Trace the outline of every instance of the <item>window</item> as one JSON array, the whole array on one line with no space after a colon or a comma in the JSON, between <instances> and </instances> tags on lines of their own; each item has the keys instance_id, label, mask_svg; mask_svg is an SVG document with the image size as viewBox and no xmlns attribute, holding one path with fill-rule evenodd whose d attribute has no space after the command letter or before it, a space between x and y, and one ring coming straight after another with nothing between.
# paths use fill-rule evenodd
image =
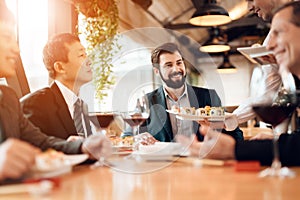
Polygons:
<instances>
[{"instance_id":1,"label":"window","mask_svg":"<svg viewBox=\"0 0 300 200\"><path fill-rule=\"evenodd\" d=\"M21 56L24 68L31 91L34 91L40 88L44 87L48 85L48 73L43 63L42 58L42 52L43 48L47 41L48 37L48 0L6 0L6 3L10 10L14 13L16 21L18 26L17 31L17 35L19 43L20 51Z\"/></svg>"}]
</instances>

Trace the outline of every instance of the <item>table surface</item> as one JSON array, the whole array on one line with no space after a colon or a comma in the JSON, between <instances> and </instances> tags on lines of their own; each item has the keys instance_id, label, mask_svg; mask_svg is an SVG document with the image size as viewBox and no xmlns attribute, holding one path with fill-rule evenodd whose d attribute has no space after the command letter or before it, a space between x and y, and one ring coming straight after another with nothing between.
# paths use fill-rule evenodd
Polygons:
<instances>
[{"instance_id":1,"label":"table surface","mask_svg":"<svg viewBox=\"0 0 300 200\"><path fill-rule=\"evenodd\" d=\"M258 134L268 134L272 135L272 129L268 128L253 127L249 128L248 127L244 128L245 127L241 128L239 128L243 131L244 139L247 140L254 136L256 136Z\"/></svg>"},{"instance_id":2,"label":"table surface","mask_svg":"<svg viewBox=\"0 0 300 200\"><path fill-rule=\"evenodd\" d=\"M289 179L271 178L258 178L258 171L242 171L244 172L236 171L234 165L215 166L209 165L199 165L199 160L195 158L177 158L172 161L147 161L131 159L124 159L124 157L119 156L111 159L112 167L105 166L92 169L89 165L82 165L75 167L71 173L60 176L60 186L56 188L48 195L40 197L36 197L25 193L1 196L0 199L73 199L84 199L88 200L99 199L111 199L132 200L136 199L143 200L161 199L165 200L188 199L203 199L220 200L261 199L265 200L288 199L299 199L300 195L299 184L300 186L300 167L293 168L298 175L294 178Z\"/></svg>"}]
</instances>

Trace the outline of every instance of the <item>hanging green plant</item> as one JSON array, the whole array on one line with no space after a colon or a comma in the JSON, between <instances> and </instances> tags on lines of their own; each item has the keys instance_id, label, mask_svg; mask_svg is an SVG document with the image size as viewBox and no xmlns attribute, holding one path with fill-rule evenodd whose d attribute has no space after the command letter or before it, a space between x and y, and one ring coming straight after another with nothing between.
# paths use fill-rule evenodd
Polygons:
<instances>
[{"instance_id":1,"label":"hanging green plant","mask_svg":"<svg viewBox=\"0 0 300 200\"><path fill-rule=\"evenodd\" d=\"M108 95L105 91L114 83L114 78L112 72L112 58L118 51L121 47L117 44L117 32L119 19L117 3L116 0L72 0L75 6L79 13L83 14L84 16L81 20L81 25L79 30L79 34L82 34L85 39L87 43L87 52L92 61L93 74L93 78L96 89L96 97L100 99Z\"/></svg>"}]
</instances>

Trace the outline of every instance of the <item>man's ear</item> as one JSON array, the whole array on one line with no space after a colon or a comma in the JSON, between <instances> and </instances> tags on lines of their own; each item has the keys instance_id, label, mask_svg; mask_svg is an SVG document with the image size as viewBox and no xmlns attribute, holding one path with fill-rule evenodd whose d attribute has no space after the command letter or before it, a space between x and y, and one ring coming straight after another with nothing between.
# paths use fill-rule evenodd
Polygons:
<instances>
[{"instance_id":1,"label":"man's ear","mask_svg":"<svg viewBox=\"0 0 300 200\"><path fill-rule=\"evenodd\" d=\"M156 75L159 75L159 69L156 67L154 67L153 70Z\"/></svg>"},{"instance_id":2,"label":"man's ear","mask_svg":"<svg viewBox=\"0 0 300 200\"><path fill-rule=\"evenodd\" d=\"M63 66L61 62L58 61L54 63L54 69L56 73L64 73L64 71L65 71Z\"/></svg>"}]
</instances>

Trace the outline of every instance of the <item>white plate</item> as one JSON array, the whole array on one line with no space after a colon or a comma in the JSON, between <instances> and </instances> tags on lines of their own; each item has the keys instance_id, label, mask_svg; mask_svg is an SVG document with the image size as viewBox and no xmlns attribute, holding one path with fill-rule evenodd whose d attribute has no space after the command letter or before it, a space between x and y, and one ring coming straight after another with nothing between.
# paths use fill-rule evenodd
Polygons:
<instances>
[{"instance_id":1,"label":"white plate","mask_svg":"<svg viewBox=\"0 0 300 200\"><path fill-rule=\"evenodd\" d=\"M180 114L176 115L176 119L177 118L181 120L187 120L198 121L202 121L206 119L209 121L224 121L226 117L229 117L229 115L219 116L199 116L193 115L183 114Z\"/></svg>"},{"instance_id":2,"label":"white plate","mask_svg":"<svg viewBox=\"0 0 300 200\"><path fill-rule=\"evenodd\" d=\"M153 145L140 145L138 151L135 151L131 154L143 160L151 160L156 161L169 160L173 160L177 157L186 153L184 149L180 143L164 142L157 142Z\"/></svg>"},{"instance_id":3,"label":"white plate","mask_svg":"<svg viewBox=\"0 0 300 200\"><path fill-rule=\"evenodd\" d=\"M179 113L172 110L170 110L166 109L167 112L171 114L179 114Z\"/></svg>"},{"instance_id":4,"label":"white plate","mask_svg":"<svg viewBox=\"0 0 300 200\"><path fill-rule=\"evenodd\" d=\"M213 122L213 121L218 122L223 121L227 118L233 115L232 113L225 113L225 115L223 116L201 116L186 114L178 113L171 110L166 110L167 112L171 114L175 114L177 119L184 120L201 121L205 120L206 119Z\"/></svg>"},{"instance_id":5,"label":"white plate","mask_svg":"<svg viewBox=\"0 0 300 200\"><path fill-rule=\"evenodd\" d=\"M70 172L72 170L72 166L79 164L83 162L88 159L88 155L86 154L78 154L74 155L64 155L63 158L63 163L59 166L51 167L39 168L36 166L32 167L30 174L31 177L46 178L48 178L56 176Z\"/></svg>"}]
</instances>

